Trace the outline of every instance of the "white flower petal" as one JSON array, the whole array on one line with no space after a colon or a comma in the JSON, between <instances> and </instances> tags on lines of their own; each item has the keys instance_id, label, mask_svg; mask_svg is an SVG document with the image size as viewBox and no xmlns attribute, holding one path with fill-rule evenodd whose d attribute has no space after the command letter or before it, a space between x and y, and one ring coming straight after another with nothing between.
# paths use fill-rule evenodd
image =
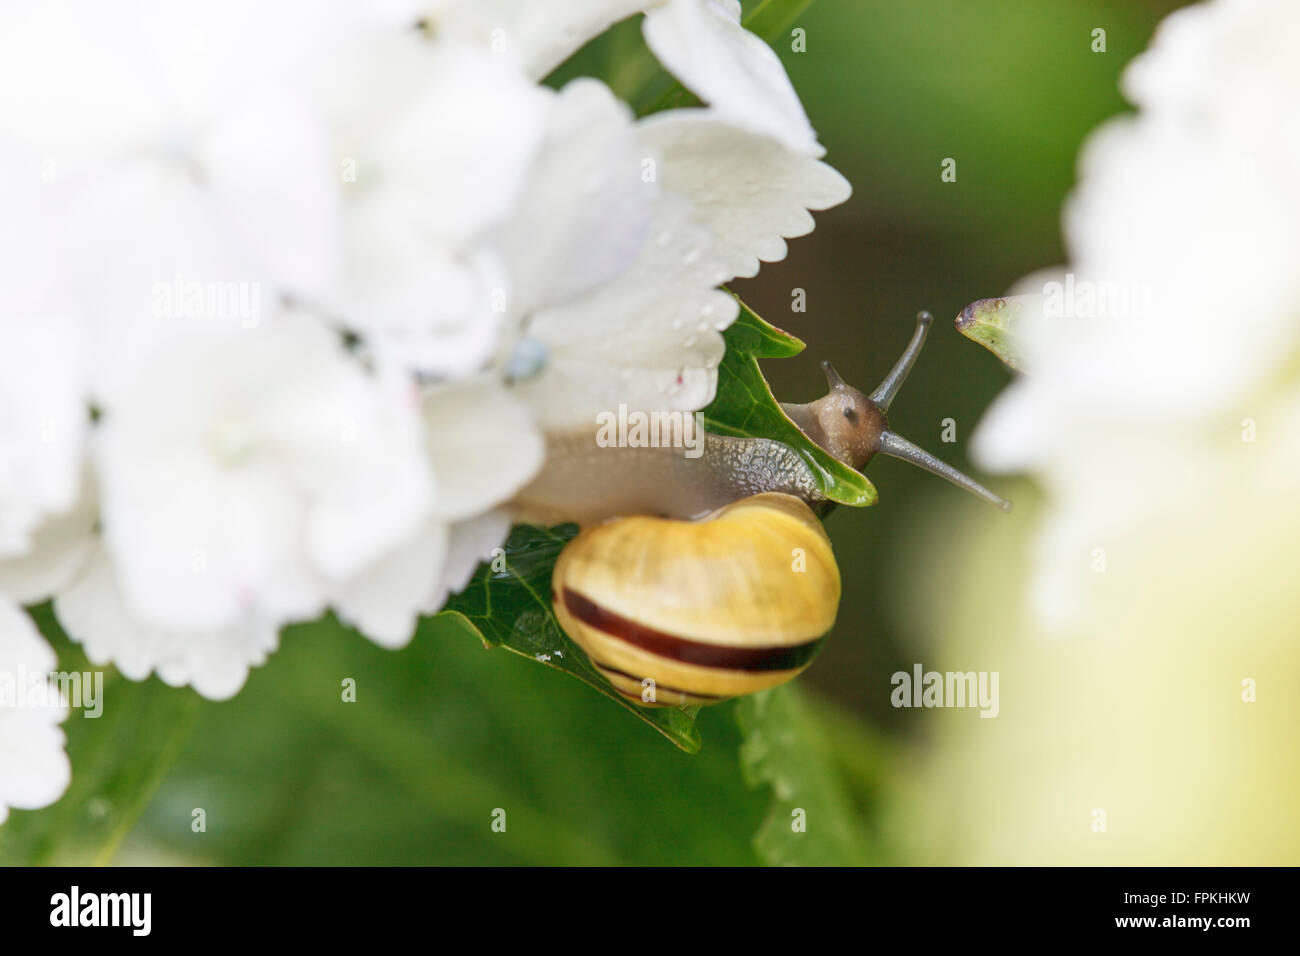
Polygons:
<instances>
[{"instance_id":1,"label":"white flower petal","mask_svg":"<svg viewBox=\"0 0 1300 956\"><path fill-rule=\"evenodd\" d=\"M503 545L511 529L511 517L505 510L495 510L451 525L447 554L438 585L423 609L427 613L435 613L445 604L450 595L459 593L465 589L480 563L494 559L494 551Z\"/></svg>"},{"instance_id":2,"label":"white flower petal","mask_svg":"<svg viewBox=\"0 0 1300 956\"><path fill-rule=\"evenodd\" d=\"M357 574L329 582L330 601L341 616L383 647L402 647L413 637L419 614L438 609L450 589L458 590L483 553L502 542L510 524L501 514L485 520L478 516L511 498L540 468L544 445L526 406L494 382L485 381L430 388L423 401L424 429L435 481L434 517L418 526L416 533Z\"/></svg>"},{"instance_id":3,"label":"white flower petal","mask_svg":"<svg viewBox=\"0 0 1300 956\"><path fill-rule=\"evenodd\" d=\"M80 483L83 451L89 420L83 341L77 324L56 316L8 312L0 302L0 558L26 554L41 523L47 516L68 510L76 503Z\"/></svg>"},{"instance_id":4,"label":"white flower petal","mask_svg":"<svg viewBox=\"0 0 1300 956\"><path fill-rule=\"evenodd\" d=\"M170 686L190 686L210 700L230 699L242 688L252 667L261 665L278 645L278 626L252 613L223 627L210 630L179 630L152 626L133 613L125 600L111 559L100 548L95 550L82 573L55 597L54 610L67 635L82 645L88 658L98 665L114 664L128 679L142 680L154 672Z\"/></svg>"},{"instance_id":5,"label":"white flower petal","mask_svg":"<svg viewBox=\"0 0 1300 956\"><path fill-rule=\"evenodd\" d=\"M342 269L318 303L349 327L359 331L385 364L411 368L437 377L462 377L485 367L495 348L512 283L492 250L484 246L486 233L506 220L518 202L541 141L554 95L527 81L509 62L476 52L439 47L427 56L426 73L415 95L408 94L399 113L364 136L356 136L355 179L348 187L344 226L346 246Z\"/></svg>"},{"instance_id":6,"label":"white flower petal","mask_svg":"<svg viewBox=\"0 0 1300 956\"><path fill-rule=\"evenodd\" d=\"M695 411L710 403L716 390L717 367L726 348L720 334L739 314L735 298L715 288L732 275L714 249L710 233L692 219L690 203L683 197L664 192L656 203L652 231L635 264L618 277L568 304L536 314L529 326L529 336L545 345L549 359L541 375L518 390L536 406L539 422L546 431L593 426L599 412L616 410L621 402L643 411L666 410Z\"/></svg>"},{"instance_id":7,"label":"white flower petal","mask_svg":"<svg viewBox=\"0 0 1300 956\"><path fill-rule=\"evenodd\" d=\"M409 220L419 224L426 234L447 243L461 242L506 216L514 206L531 161L540 144L553 94L532 84L498 58L447 47L434 58L428 82L373 148L382 175L405 189Z\"/></svg>"},{"instance_id":8,"label":"white flower petal","mask_svg":"<svg viewBox=\"0 0 1300 956\"><path fill-rule=\"evenodd\" d=\"M415 387L396 391L367 376L343 350L335 335L308 316L276 313L255 329L199 330L169 338L158 359L139 369L105 412L98 449L105 540L134 613L163 628L212 630L227 627L253 611L276 621L314 616L324 603L316 575L341 578L354 574L396 545L427 514L433 482L422 447Z\"/></svg>"},{"instance_id":9,"label":"white flower petal","mask_svg":"<svg viewBox=\"0 0 1300 956\"><path fill-rule=\"evenodd\" d=\"M601 82L577 79L562 90L551 107L545 139L529 176L527 190L497 240L511 277L513 306L523 314L565 301L616 276L634 261L647 236L658 186L642 174L646 150L638 143L630 111Z\"/></svg>"},{"instance_id":10,"label":"white flower petal","mask_svg":"<svg viewBox=\"0 0 1300 956\"><path fill-rule=\"evenodd\" d=\"M477 44L516 61L536 80L544 77L588 41L617 22L645 7L643 0L432 0L427 20L430 30L439 40Z\"/></svg>"},{"instance_id":11,"label":"white flower petal","mask_svg":"<svg viewBox=\"0 0 1300 956\"><path fill-rule=\"evenodd\" d=\"M776 53L762 40L745 30L739 23L739 3L714 0L670 0L649 10L642 25L645 39L661 63L687 87L732 124L776 138L792 150L819 157L824 152Z\"/></svg>"},{"instance_id":12,"label":"white flower petal","mask_svg":"<svg viewBox=\"0 0 1300 956\"><path fill-rule=\"evenodd\" d=\"M96 541L94 530L99 515L91 475L83 476L81 496L71 510L47 517L35 531L30 549L23 555L0 560L0 595L25 606L42 602L71 580L84 565Z\"/></svg>"},{"instance_id":13,"label":"white flower petal","mask_svg":"<svg viewBox=\"0 0 1300 956\"><path fill-rule=\"evenodd\" d=\"M93 349L92 388L97 404L110 405L118 385L129 384L138 366L154 361L171 337L199 325L255 325L274 304L277 292L234 240L217 210L217 198L209 191L198 188L182 166L161 161L141 161L124 168L102 171L68 188L63 215L59 219L59 250L63 279L78 314L86 316Z\"/></svg>"},{"instance_id":14,"label":"white flower petal","mask_svg":"<svg viewBox=\"0 0 1300 956\"><path fill-rule=\"evenodd\" d=\"M332 163L329 135L323 116L305 96L284 87L260 90L198 138L195 155L204 176L203 187L221 197L220 214L236 242L274 278L288 288L309 292L320 288L337 267L340 254L340 172Z\"/></svg>"},{"instance_id":15,"label":"white flower petal","mask_svg":"<svg viewBox=\"0 0 1300 956\"><path fill-rule=\"evenodd\" d=\"M330 589L331 603L342 620L356 627L368 638L383 647L395 649L405 646L413 637L420 613L437 590L448 549L448 529L441 520L431 520L422 525L415 536L350 579L332 583Z\"/></svg>"},{"instance_id":16,"label":"white flower petal","mask_svg":"<svg viewBox=\"0 0 1300 956\"><path fill-rule=\"evenodd\" d=\"M440 520L458 522L486 511L508 500L535 475L542 462L545 446L528 407L496 383L478 382L430 389L424 398L423 409L427 443L437 483L437 495L432 509Z\"/></svg>"},{"instance_id":17,"label":"white flower petal","mask_svg":"<svg viewBox=\"0 0 1300 956\"><path fill-rule=\"evenodd\" d=\"M40 675L47 675L57 670L57 658L30 619L17 605L0 597L0 824L6 820L10 808L33 809L48 805L60 797L68 785L72 768L64 751L65 735L59 724L67 717L67 706L59 697L56 689L44 679L37 688L30 683Z\"/></svg>"},{"instance_id":18,"label":"white flower petal","mask_svg":"<svg viewBox=\"0 0 1300 956\"><path fill-rule=\"evenodd\" d=\"M726 256L728 270L735 276L751 277L759 270L759 260L771 262L782 260L788 251L784 239L807 235L815 226L809 210L822 210L846 201L852 192L848 181L831 167L768 136L743 130L723 120L712 110L674 110L650 116L638 125L638 136L647 148L660 155L660 181L665 188L690 197L695 217L715 234L715 247Z\"/></svg>"}]
</instances>

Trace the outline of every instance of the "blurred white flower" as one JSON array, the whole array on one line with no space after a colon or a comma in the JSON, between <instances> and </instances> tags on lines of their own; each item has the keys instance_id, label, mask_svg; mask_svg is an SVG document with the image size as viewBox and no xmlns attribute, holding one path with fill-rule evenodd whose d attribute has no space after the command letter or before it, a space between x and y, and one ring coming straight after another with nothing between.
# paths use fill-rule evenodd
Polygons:
<instances>
[{"instance_id":1,"label":"blurred white flower","mask_svg":"<svg viewBox=\"0 0 1300 956\"><path fill-rule=\"evenodd\" d=\"M369 351L385 364L441 378L461 378L484 369L494 356L516 289L492 238L523 200L554 94L527 80L509 62L472 49L422 43L414 33L390 45L380 45L337 67L321 97L331 105L335 163L342 171L342 254L338 268L315 287L303 287L304 298L364 337Z\"/></svg>"},{"instance_id":2,"label":"blurred white flower","mask_svg":"<svg viewBox=\"0 0 1300 956\"><path fill-rule=\"evenodd\" d=\"M54 610L64 631L81 645L88 658L98 666L111 664L130 680L143 680L153 673L170 686L190 686L208 699L223 700L232 697L243 687L251 667L260 666L277 646L280 623L253 609L240 614L231 623L211 628L163 628L145 621L127 602L113 561L100 546L92 546L81 572L55 595Z\"/></svg>"},{"instance_id":3,"label":"blurred white flower","mask_svg":"<svg viewBox=\"0 0 1300 956\"><path fill-rule=\"evenodd\" d=\"M83 326L59 307L52 239L35 185L38 181L30 160L19 145L0 134L0 209L4 209L5 227L0 232L0 261L5 263L4 281L0 285L0 590L2 594L5 563L30 551L45 519L71 509L79 494L84 446L89 427L87 366L89 361Z\"/></svg>"},{"instance_id":4,"label":"blurred white flower","mask_svg":"<svg viewBox=\"0 0 1300 956\"><path fill-rule=\"evenodd\" d=\"M124 593L141 616L159 628L224 628L251 611L277 621L311 617L324 608L324 580L346 580L380 557L427 514L436 490L421 439L416 386L369 375L344 350L337 336L309 315L276 311L255 327L195 328L158 336L153 361L142 363L104 411L95 449L105 546L118 568Z\"/></svg>"},{"instance_id":5,"label":"blurred white flower","mask_svg":"<svg viewBox=\"0 0 1300 956\"><path fill-rule=\"evenodd\" d=\"M1024 344L1029 372L1002 395L975 434L974 453L986 468L1031 470L1049 492L1051 507L1040 541L1034 603L1042 617L1059 625L1084 613L1097 549L1122 562L1127 536L1271 484L1300 481L1300 432L1293 425L1300 384L1296 371L1300 331L1300 142L1300 74L1293 57L1300 40L1300 6L1279 0L1219 0L1177 12L1162 25L1151 49L1127 69L1124 87L1141 112L1106 125L1084 147L1079 188L1066 207L1065 231L1071 262L1067 273L1042 274L1023 281L1015 291L1043 293L1047 282L1059 283L1034 317ZM1268 434L1255 448L1254 425Z\"/></svg>"},{"instance_id":6,"label":"blurred white flower","mask_svg":"<svg viewBox=\"0 0 1300 956\"><path fill-rule=\"evenodd\" d=\"M59 725L67 716L68 709L55 686L47 679L58 665L53 651L40 636L31 620L19 607L0 596L0 824L7 820L10 808L35 809L52 803L62 795L70 779L70 764L64 751L65 735Z\"/></svg>"},{"instance_id":7,"label":"blurred white flower","mask_svg":"<svg viewBox=\"0 0 1300 956\"><path fill-rule=\"evenodd\" d=\"M82 470L82 458L89 421L84 365L86 359L78 325L61 317L13 312L0 307L0 501L0 561L28 552L45 518L69 510L77 500Z\"/></svg>"},{"instance_id":8,"label":"blurred white flower","mask_svg":"<svg viewBox=\"0 0 1300 956\"><path fill-rule=\"evenodd\" d=\"M362 42L413 18L396 3L373 5L297 0L269 7L249 0L171 4L161 0L142 0L110 6L82 0L19 2L0 10L0 132L23 144L35 164L42 204L52 222L63 287L93 313L129 323L151 314L152 284L181 275L203 281L262 279L299 285L310 282L335 262L337 171L327 153L322 109L303 92L304 82L328 70L339 43Z\"/></svg>"},{"instance_id":9,"label":"blurred white flower","mask_svg":"<svg viewBox=\"0 0 1300 956\"><path fill-rule=\"evenodd\" d=\"M541 79L587 42L617 22L645 8L646 0L425 0L425 22L428 30L436 39L478 46L516 62L532 79Z\"/></svg>"},{"instance_id":10,"label":"blurred white flower","mask_svg":"<svg viewBox=\"0 0 1300 956\"><path fill-rule=\"evenodd\" d=\"M0 595L23 605L35 604L46 600L72 579L86 563L96 541L95 529L98 518L96 489L89 467L83 471L80 494L70 510L47 517L32 536L29 547L22 553L0 560Z\"/></svg>"}]
</instances>

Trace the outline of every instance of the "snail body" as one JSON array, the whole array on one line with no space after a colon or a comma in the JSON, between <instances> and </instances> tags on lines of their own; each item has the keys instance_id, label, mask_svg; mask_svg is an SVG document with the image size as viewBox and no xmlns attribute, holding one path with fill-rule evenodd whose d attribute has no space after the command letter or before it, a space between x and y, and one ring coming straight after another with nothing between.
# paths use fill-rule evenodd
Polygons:
<instances>
[{"instance_id":1,"label":"snail body","mask_svg":"<svg viewBox=\"0 0 1300 956\"><path fill-rule=\"evenodd\" d=\"M594 431L548 436L547 468L514 501L517 516L546 522L575 521L584 528L562 551L552 576L552 604L559 624L622 695L648 705L709 704L783 683L805 669L834 623L840 595L840 577L829 541L816 514L828 505L808 463L797 451L778 441L702 433L698 455L687 456L680 447L602 447ZM877 453L905 459L1008 511L1011 504L890 430L886 413L920 352L933 318L921 312L912 340L884 382L868 396L846 383L824 362L830 392L812 403L781 405L787 416L820 448L858 471Z\"/></svg>"},{"instance_id":2,"label":"snail body","mask_svg":"<svg viewBox=\"0 0 1300 956\"><path fill-rule=\"evenodd\" d=\"M600 447L592 430L547 435L547 469L520 493L514 504L517 514L534 523L574 522L582 525L628 515L653 515L684 519L699 518L742 498L766 492L781 492L812 503L824 498L809 464L793 449L779 441L702 433L699 457L687 457L679 447Z\"/></svg>"}]
</instances>

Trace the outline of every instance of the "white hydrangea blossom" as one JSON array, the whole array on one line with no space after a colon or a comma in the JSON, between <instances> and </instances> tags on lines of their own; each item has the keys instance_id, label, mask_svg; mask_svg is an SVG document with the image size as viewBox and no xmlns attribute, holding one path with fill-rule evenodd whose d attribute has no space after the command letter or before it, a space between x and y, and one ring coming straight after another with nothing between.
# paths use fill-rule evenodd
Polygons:
<instances>
[{"instance_id":1,"label":"white hydrangea blossom","mask_svg":"<svg viewBox=\"0 0 1300 956\"><path fill-rule=\"evenodd\" d=\"M993 470L1029 470L1045 484L1052 505L1039 542L1034 604L1043 619L1059 626L1086 613L1093 549L1113 547L1162 516L1186 515L1300 474L1300 381L1296 376L1300 331L1300 142L1300 74L1293 57L1300 40L1300 7L1284 0L1219 0L1177 12L1163 23L1151 50L1132 63L1124 77L1124 89L1140 113L1107 124L1085 145L1080 186L1064 212L1070 267L1025 279L1014 292L1043 293L1054 282L1024 341L1028 372L1000 397L974 436L977 460ZM1247 421L1269 422L1267 446L1250 447Z\"/></svg>"},{"instance_id":2,"label":"white hydrangea blossom","mask_svg":"<svg viewBox=\"0 0 1300 956\"><path fill-rule=\"evenodd\" d=\"M774 53L742 29L734 2L465 3L229 0L96 2L19 0L0 9L0 257L17 268L0 288L0 651L53 666L20 606L52 599L59 621L95 663L228 699L276 647L281 627L332 610L382 646L410 641L419 616L437 611L509 533L509 501L544 465L544 431L578 426L615 404L699 410L713 398L722 337L738 306L719 286L785 255L785 240L812 229L810 212L845 200L849 184L818 160L822 150ZM642 9L650 48L710 106L637 120L603 83L585 78L553 91L537 80L594 34ZM0 773L0 808L52 801L65 784L49 754L63 755L57 719L31 744L44 754L11 793ZM0 771L14 750L0 713Z\"/></svg>"}]
</instances>

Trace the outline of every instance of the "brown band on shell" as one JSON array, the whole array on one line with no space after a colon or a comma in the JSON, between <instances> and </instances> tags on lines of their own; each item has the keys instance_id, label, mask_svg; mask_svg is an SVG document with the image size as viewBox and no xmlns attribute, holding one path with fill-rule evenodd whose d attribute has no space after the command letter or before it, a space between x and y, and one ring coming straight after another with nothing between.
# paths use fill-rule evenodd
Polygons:
<instances>
[{"instance_id":1,"label":"brown band on shell","mask_svg":"<svg viewBox=\"0 0 1300 956\"><path fill-rule=\"evenodd\" d=\"M795 645L776 645L741 647L704 643L684 638L648 627L606 609L571 588L565 587L562 595L566 609L579 621L657 656L695 666L750 672L784 671L800 668L810 661L822 642L822 638Z\"/></svg>"},{"instance_id":2,"label":"brown band on shell","mask_svg":"<svg viewBox=\"0 0 1300 956\"><path fill-rule=\"evenodd\" d=\"M705 701L724 701L735 695L723 695L709 694L666 685L655 682L656 690ZM592 663L607 676L613 674L634 681L639 684L647 678L639 677L609 665L593 658ZM615 689L621 694L631 699L639 699L640 695L622 688L615 685Z\"/></svg>"}]
</instances>

